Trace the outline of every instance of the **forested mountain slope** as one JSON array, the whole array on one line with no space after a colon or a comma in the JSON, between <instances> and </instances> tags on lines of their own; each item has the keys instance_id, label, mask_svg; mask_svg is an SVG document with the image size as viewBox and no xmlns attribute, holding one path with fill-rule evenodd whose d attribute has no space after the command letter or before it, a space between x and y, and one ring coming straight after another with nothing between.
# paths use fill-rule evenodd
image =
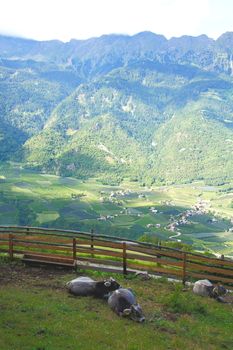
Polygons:
<instances>
[{"instance_id":1,"label":"forested mountain slope","mask_svg":"<svg viewBox=\"0 0 233 350\"><path fill-rule=\"evenodd\" d=\"M232 177L233 159L233 33L225 33L215 41L206 36L173 38L169 40L162 36L147 32L143 32L131 37L122 35L108 35L83 41L73 40L67 43L57 41L39 42L32 40L0 36L0 157L2 161L20 159L30 167L62 175L83 177L96 176L112 181L118 181L124 177L148 183L158 183L185 182L203 178L208 182L223 182Z\"/></svg>"}]
</instances>

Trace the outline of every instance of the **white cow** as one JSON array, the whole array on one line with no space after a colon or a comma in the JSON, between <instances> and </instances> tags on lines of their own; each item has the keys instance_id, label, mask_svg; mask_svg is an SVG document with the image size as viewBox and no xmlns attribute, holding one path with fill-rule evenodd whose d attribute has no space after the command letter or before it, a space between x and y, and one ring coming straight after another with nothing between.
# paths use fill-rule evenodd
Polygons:
<instances>
[{"instance_id":1,"label":"white cow","mask_svg":"<svg viewBox=\"0 0 233 350\"><path fill-rule=\"evenodd\" d=\"M201 296L214 298L219 301L223 302L222 296L226 295L227 291L225 287L221 285L214 286L209 280L205 279L206 280L199 280L194 283L193 292L196 294Z\"/></svg>"}]
</instances>

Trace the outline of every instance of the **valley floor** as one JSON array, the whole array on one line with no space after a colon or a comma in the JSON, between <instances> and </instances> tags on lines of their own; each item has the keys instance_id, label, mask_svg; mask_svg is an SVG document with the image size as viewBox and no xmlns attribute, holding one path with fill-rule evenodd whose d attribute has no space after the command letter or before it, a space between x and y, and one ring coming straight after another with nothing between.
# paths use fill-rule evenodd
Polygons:
<instances>
[{"instance_id":1,"label":"valley floor","mask_svg":"<svg viewBox=\"0 0 233 350\"><path fill-rule=\"evenodd\" d=\"M0 166L0 225L12 225L50 227L89 231L93 230L97 233L135 239L151 240L152 242L161 241L167 241L179 247L179 243L192 245L192 249L219 255L223 254L233 258L233 192L224 186L205 186L202 182L185 185L178 185L148 188L140 187L138 183L125 181L118 186L104 185L96 179L83 180L72 178L63 178L58 176L38 173L23 169L22 165L12 164L7 166Z\"/></svg>"}]
</instances>

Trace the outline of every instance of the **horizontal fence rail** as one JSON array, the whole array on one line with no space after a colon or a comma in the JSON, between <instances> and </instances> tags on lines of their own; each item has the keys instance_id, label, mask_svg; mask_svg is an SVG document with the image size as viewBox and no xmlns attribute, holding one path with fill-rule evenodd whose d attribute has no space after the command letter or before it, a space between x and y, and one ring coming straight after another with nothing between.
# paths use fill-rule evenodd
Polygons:
<instances>
[{"instance_id":1,"label":"horizontal fence rail","mask_svg":"<svg viewBox=\"0 0 233 350\"><path fill-rule=\"evenodd\" d=\"M87 232L33 227L5 226L0 226L0 252L6 254L12 259L16 256L22 256L24 261L57 264L83 269L87 268L99 270L108 268L108 271L119 272L126 274L135 271L139 271L179 278L184 282L191 279L208 279L216 283L217 282L233 285L233 260L211 258L204 255L187 252L162 246L139 242L122 238L102 235Z\"/></svg>"}]
</instances>

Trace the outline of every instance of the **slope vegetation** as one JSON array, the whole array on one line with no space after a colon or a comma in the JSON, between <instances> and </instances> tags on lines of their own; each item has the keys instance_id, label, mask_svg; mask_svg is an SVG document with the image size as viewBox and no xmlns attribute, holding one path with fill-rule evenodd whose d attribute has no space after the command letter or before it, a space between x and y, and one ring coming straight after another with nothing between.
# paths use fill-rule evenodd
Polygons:
<instances>
[{"instance_id":1,"label":"slope vegetation","mask_svg":"<svg viewBox=\"0 0 233 350\"><path fill-rule=\"evenodd\" d=\"M208 182L226 182L232 178L233 116L232 51L233 33L225 33L216 41L205 36L173 38L168 41L165 37L146 32L133 36L112 35L81 41L73 40L66 44L58 41L42 42L0 36L0 146L0 161L20 159L29 167L60 175L82 177L96 176L118 182L125 177L145 183L176 183L202 179Z\"/></svg>"}]
</instances>

